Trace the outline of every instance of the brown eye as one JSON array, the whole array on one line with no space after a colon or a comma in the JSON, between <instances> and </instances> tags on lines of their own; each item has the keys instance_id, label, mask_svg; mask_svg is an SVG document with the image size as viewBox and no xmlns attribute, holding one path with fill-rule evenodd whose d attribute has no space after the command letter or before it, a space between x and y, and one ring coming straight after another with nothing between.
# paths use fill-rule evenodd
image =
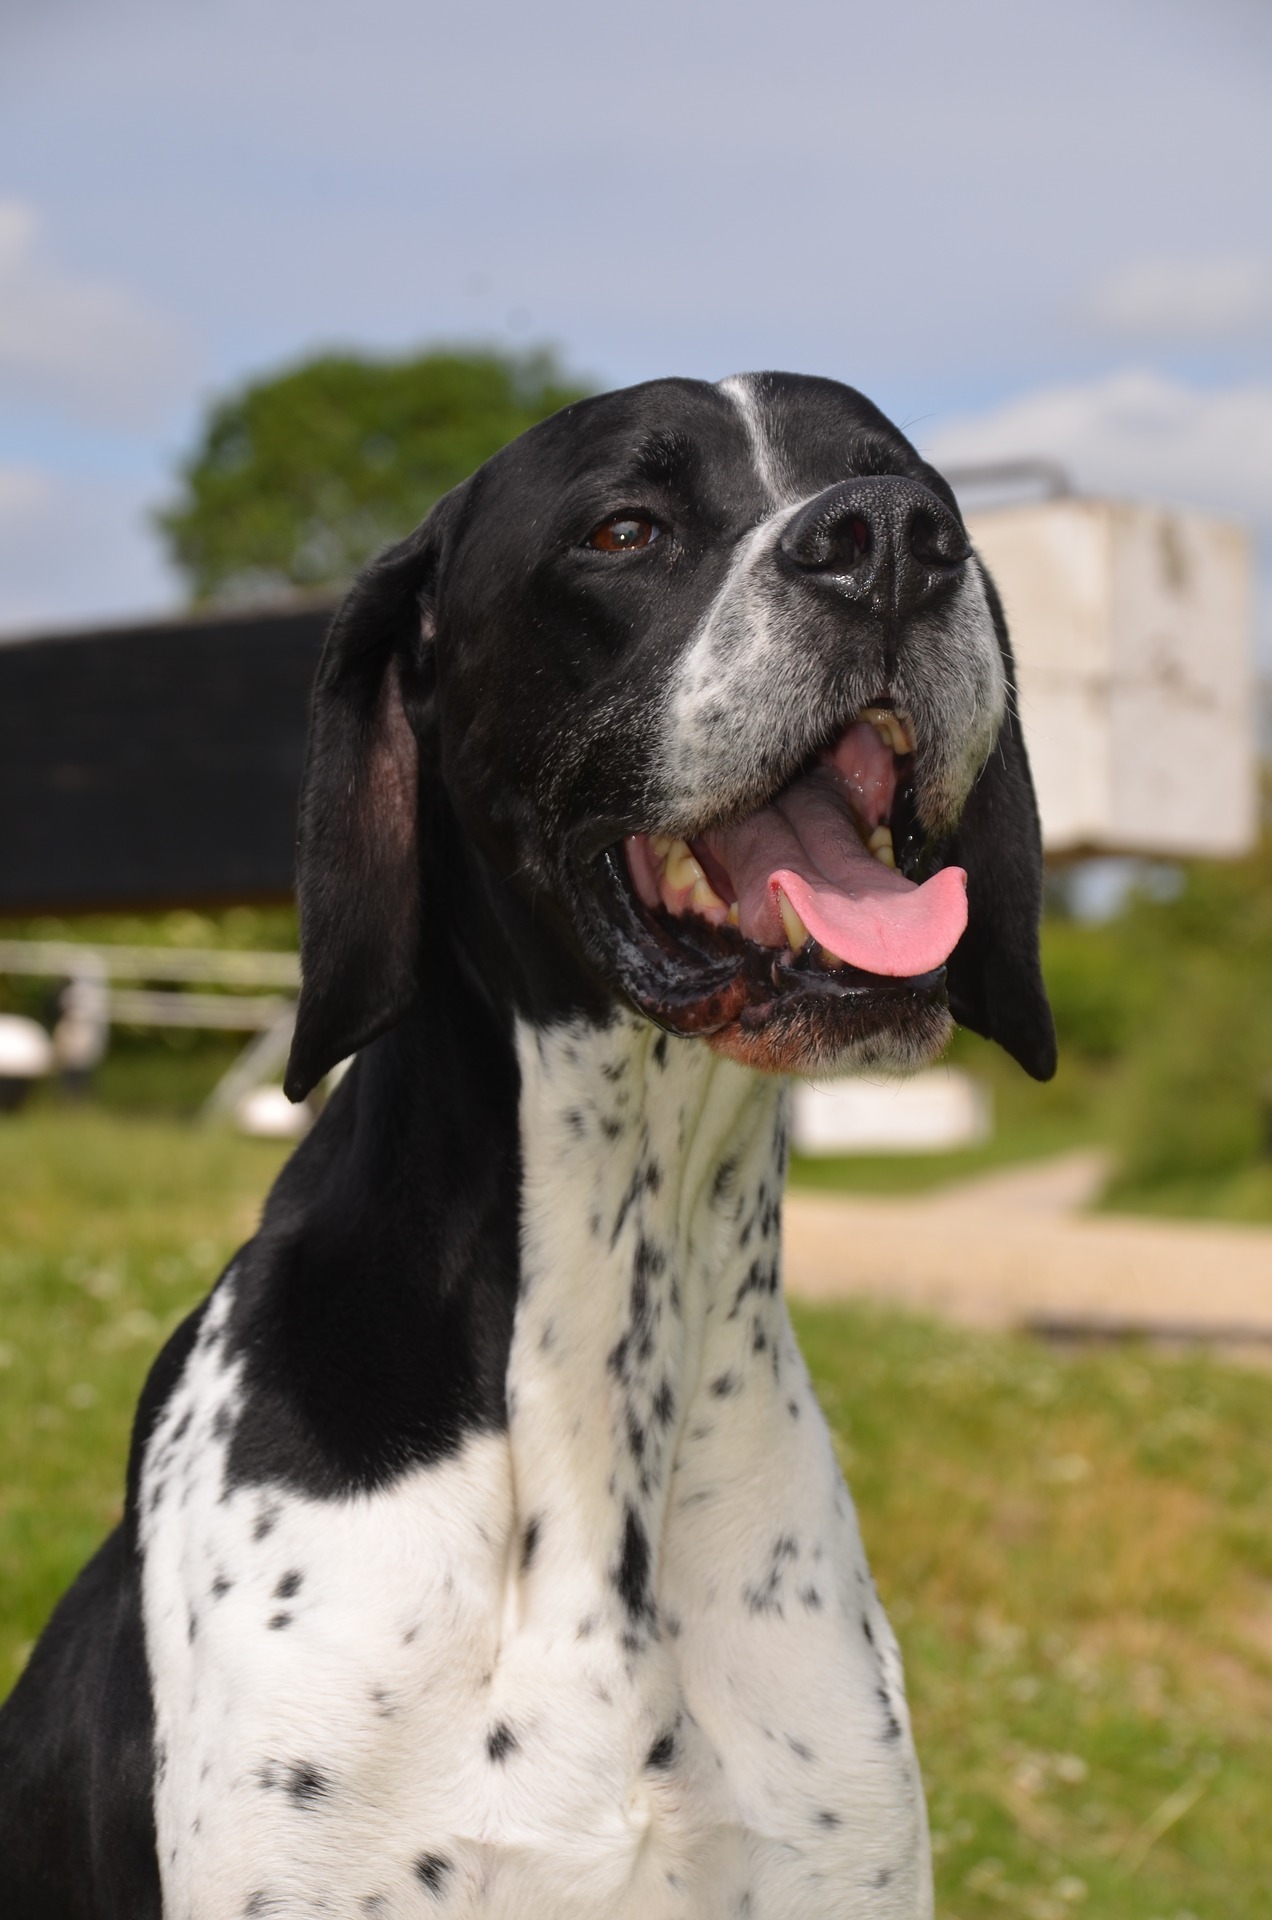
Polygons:
<instances>
[{"instance_id":1,"label":"brown eye","mask_svg":"<svg viewBox=\"0 0 1272 1920\"><path fill-rule=\"evenodd\" d=\"M603 523L592 532L587 543L590 548L605 552L624 552L646 547L659 537L661 529L653 519L643 515L616 515Z\"/></svg>"}]
</instances>

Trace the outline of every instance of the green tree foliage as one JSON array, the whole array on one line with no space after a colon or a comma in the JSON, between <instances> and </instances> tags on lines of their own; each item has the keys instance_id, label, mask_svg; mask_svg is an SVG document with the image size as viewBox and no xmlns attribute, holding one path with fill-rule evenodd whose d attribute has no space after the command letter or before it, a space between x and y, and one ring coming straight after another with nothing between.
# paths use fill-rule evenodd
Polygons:
<instances>
[{"instance_id":1,"label":"green tree foliage","mask_svg":"<svg viewBox=\"0 0 1272 1920\"><path fill-rule=\"evenodd\" d=\"M438 350L407 359L375 359L348 354L324 354L288 371L250 384L213 405L198 445L181 470L182 494L157 520L197 602L241 600L298 587L312 589L343 584L380 546L407 533L438 499L507 441L583 393L547 351L513 356L494 351Z\"/></svg>"},{"instance_id":2,"label":"green tree foliage","mask_svg":"<svg viewBox=\"0 0 1272 1920\"><path fill-rule=\"evenodd\" d=\"M1127 918L1125 963L1142 971L1152 998L1129 1038L1121 1131L1122 1181L1128 1192L1235 1174L1267 1158L1272 1107L1272 835L1266 833L1260 851L1243 862L1190 864L1179 899L1162 904L1139 903Z\"/></svg>"},{"instance_id":3,"label":"green tree foliage","mask_svg":"<svg viewBox=\"0 0 1272 1920\"><path fill-rule=\"evenodd\" d=\"M1272 832L1266 830L1261 848L1241 862L1188 862L1175 899L1137 898L1116 921L1098 928L1054 918L1045 929L1044 964L1057 1021L1062 1058L1100 1069L1114 1119L1119 1168L1111 1196L1118 1201L1167 1201L1204 1206L1207 1191L1269 1166L1272 1143Z\"/></svg>"}]
</instances>

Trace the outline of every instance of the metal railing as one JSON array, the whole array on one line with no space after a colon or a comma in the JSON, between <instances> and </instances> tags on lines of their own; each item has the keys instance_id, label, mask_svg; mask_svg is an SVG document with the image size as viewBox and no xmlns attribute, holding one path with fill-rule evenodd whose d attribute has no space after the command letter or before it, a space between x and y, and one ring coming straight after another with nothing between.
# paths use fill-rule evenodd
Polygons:
<instances>
[{"instance_id":1,"label":"metal railing","mask_svg":"<svg viewBox=\"0 0 1272 1920\"><path fill-rule=\"evenodd\" d=\"M282 1068L290 1046L300 980L299 959L294 953L191 949L55 940L0 939L0 973L67 979L78 993L76 1016L82 1024L98 1023L102 1052L110 1025L120 1025L248 1033L253 1036L217 1083L199 1111L203 1120L231 1116L245 1096ZM119 981L171 984L119 986ZM189 990L191 986L220 988L219 992Z\"/></svg>"}]
</instances>

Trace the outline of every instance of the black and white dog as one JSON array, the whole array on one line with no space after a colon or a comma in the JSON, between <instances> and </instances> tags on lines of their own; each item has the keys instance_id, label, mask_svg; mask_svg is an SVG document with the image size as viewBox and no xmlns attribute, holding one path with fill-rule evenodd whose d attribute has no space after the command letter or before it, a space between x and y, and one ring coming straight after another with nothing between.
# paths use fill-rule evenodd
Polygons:
<instances>
[{"instance_id":1,"label":"black and white dog","mask_svg":"<svg viewBox=\"0 0 1272 1920\"><path fill-rule=\"evenodd\" d=\"M6 1920L249 1920L249 1916L487 1920L915 1920L933 1909L924 1809L896 1647L867 1571L856 1520L787 1320L778 1276L786 1071L930 1060L957 1019L998 1040L1035 1076L1051 1073L1055 1044L1038 968L1039 839L1003 621L947 485L860 395L826 380L766 375L710 384L666 380L573 405L503 450L363 575L335 621L316 685L299 842L303 986L288 1087L298 1097L353 1050L358 1060L274 1186L259 1231L156 1362L137 1416L125 1519L57 1610L0 1720L0 1912Z\"/></svg>"}]
</instances>

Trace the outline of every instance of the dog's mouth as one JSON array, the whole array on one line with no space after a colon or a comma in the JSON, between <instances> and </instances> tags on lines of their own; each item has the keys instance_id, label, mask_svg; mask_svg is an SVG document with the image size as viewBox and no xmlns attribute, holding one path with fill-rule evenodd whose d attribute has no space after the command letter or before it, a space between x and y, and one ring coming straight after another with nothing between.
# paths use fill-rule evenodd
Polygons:
<instances>
[{"instance_id":1,"label":"dog's mouth","mask_svg":"<svg viewBox=\"0 0 1272 1920\"><path fill-rule=\"evenodd\" d=\"M915 737L908 716L882 701L864 708L760 808L685 839L654 831L632 833L604 856L611 907L617 910L620 967L627 990L649 1016L680 1034L702 1034L721 1050L758 1065L783 1068L817 1066L837 1056L889 1059L930 1054L946 1035L944 967L967 923L966 876L959 867L934 867L936 850L919 824L914 795Z\"/></svg>"}]
</instances>

